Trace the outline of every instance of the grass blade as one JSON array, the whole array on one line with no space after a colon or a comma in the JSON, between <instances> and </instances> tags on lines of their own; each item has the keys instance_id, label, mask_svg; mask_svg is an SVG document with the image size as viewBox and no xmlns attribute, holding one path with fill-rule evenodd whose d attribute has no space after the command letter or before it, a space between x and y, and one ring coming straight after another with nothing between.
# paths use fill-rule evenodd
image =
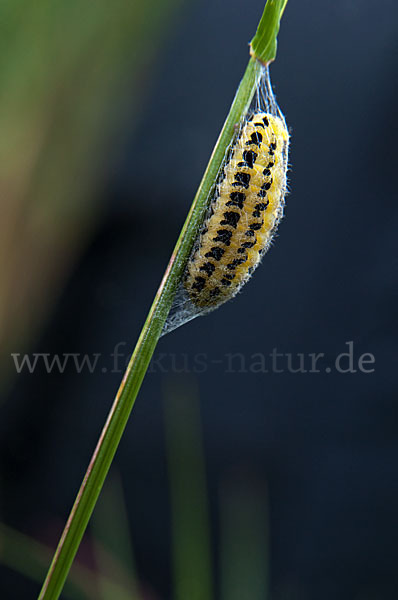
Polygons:
<instances>
[{"instance_id":1,"label":"grass blade","mask_svg":"<svg viewBox=\"0 0 398 600\"><path fill-rule=\"evenodd\" d=\"M40 584L45 574L48 563L51 558L51 549L46 545L0 522L0 564L14 571L27 578ZM98 600L98 573L79 563L75 563L71 569L70 576L63 592L64 600ZM106 579L106 583L112 587L115 596L117 592L120 597L132 599L127 590L123 588L116 579Z\"/></svg>"},{"instance_id":2,"label":"grass blade","mask_svg":"<svg viewBox=\"0 0 398 600\"><path fill-rule=\"evenodd\" d=\"M213 590L212 564L209 517L207 503L207 491L204 454L201 434L199 400L193 381L186 380L182 383L174 379L165 386L165 397L164 401L166 444L168 464L172 519L172 536L174 583L174 600L185 600L190 597L199 600L210 600L214 597Z\"/></svg>"},{"instance_id":3,"label":"grass blade","mask_svg":"<svg viewBox=\"0 0 398 600\"><path fill-rule=\"evenodd\" d=\"M110 598L114 600L139 600L141 596L139 590L139 584L136 574L136 568L127 510L121 478L119 473L113 470L108 477L90 523L94 556L97 567L98 579L98 600ZM119 585L117 589L114 584L116 580Z\"/></svg>"},{"instance_id":4,"label":"grass blade","mask_svg":"<svg viewBox=\"0 0 398 600\"><path fill-rule=\"evenodd\" d=\"M259 61L252 55L248 64L194 200L147 318L90 462L39 596L39 600L56 600L59 596L95 505L126 425L170 309L188 257L206 208L209 194L213 186L229 145L233 138L235 126L246 111L255 92L257 79L262 67ZM256 42L256 36L253 41L256 56L260 57L267 56L266 50L275 39L278 32L282 3L275 0L269 0L260 23L262 33Z\"/></svg>"},{"instance_id":5,"label":"grass blade","mask_svg":"<svg viewBox=\"0 0 398 600\"><path fill-rule=\"evenodd\" d=\"M247 477L239 477L235 480L224 482L221 488L220 498L221 548L221 600L239 600L244 597L253 600L264 600L269 597L268 588L268 521L267 498L264 487Z\"/></svg>"}]
</instances>

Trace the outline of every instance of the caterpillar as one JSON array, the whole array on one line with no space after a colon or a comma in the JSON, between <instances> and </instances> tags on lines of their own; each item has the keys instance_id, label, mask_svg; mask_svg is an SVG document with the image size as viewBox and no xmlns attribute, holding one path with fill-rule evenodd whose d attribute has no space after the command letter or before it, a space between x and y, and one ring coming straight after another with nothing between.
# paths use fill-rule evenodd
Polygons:
<instances>
[{"instance_id":1,"label":"caterpillar","mask_svg":"<svg viewBox=\"0 0 398 600\"><path fill-rule=\"evenodd\" d=\"M188 261L184 279L184 286L193 304L204 309L212 309L233 297L245 283L259 263L263 254L268 250L273 236L283 213L286 184L287 158L289 135L284 122L281 118L259 111L251 117L243 127L240 135L231 151L229 160L224 167L222 179L210 208L210 213L204 222L201 232Z\"/></svg>"}]
</instances>

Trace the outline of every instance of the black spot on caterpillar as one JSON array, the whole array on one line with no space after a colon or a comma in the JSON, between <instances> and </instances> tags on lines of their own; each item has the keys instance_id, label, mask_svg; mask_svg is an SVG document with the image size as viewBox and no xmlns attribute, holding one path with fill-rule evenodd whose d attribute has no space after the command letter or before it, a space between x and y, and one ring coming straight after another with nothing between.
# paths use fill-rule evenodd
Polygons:
<instances>
[{"instance_id":1,"label":"black spot on caterpillar","mask_svg":"<svg viewBox=\"0 0 398 600\"><path fill-rule=\"evenodd\" d=\"M221 226L222 225L229 225L236 229L236 228L241 216L240 213L233 211L228 211L224 213L223 212L224 220L220 221Z\"/></svg>"},{"instance_id":2,"label":"black spot on caterpillar","mask_svg":"<svg viewBox=\"0 0 398 600\"><path fill-rule=\"evenodd\" d=\"M216 260L220 260L223 255L225 251L223 248L219 247L212 247L210 251L205 254L205 256L209 258L213 258Z\"/></svg>"},{"instance_id":3,"label":"black spot on caterpillar","mask_svg":"<svg viewBox=\"0 0 398 600\"><path fill-rule=\"evenodd\" d=\"M259 223L252 223L249 225L249 229L253 231L257 231L261 229L261 228L264 223L263 221Z\"/></svg>"},{"instance_id":4,"label":"black spot on caterpillar","mask_svg":"<svg viewBox=\"0 0 398 600\"><path fill-rule=\"evenodd\" d=\"M214 264L210 262L206 262L201 266L199 270L202 271L203 271L209 276L211 276L215 269L215 265Z\"/></svg>"},{"instance_id":5,"label":"black spot on caterpillar","mask_svg":"<svg viewBox=\"0 0 398 600\"><path fill-rule=\"evenodd\" d=\"M237 172L235 175L235 182L231 184L235 187L237 187L242 186L243 188L248 189L250 181L250 174L245 172Z\"/></svg>"},{"instance_id":6,"label":"black spot on caterpillar","mask_svg":"<svg viewBox=\"0 0 398 600\"><path fill-rule=\"evenodd\" d=\"M255 205L255 209L252 214L253 217L260 217L261 213L261 212L266 210L269 204L268 200L265 202L259 203Z\"/></svg>"},{"instance_id":7,"label":"black spot on caterpillar","mask_svg":"<svg viewBox=\"0 0 398 600\"><path fill-rule=\"evenodd\" d=\"M250 151L246 150L243 153L243 161L240 163L238 163L238 166L246 166L252 169L255 162L258 155L257 153L251 150Z\"/></svg>"},{"instance_id":8,"label":"black spot on caterpillar","mask_svg":"<svg viewBox=\"0 0 398 600\"><path fill-rule=\"evenodd\" d=\"M236 206L241 209L243 208L243 204L245 199L245 194L241 192L232 192L230 195L231 200L226 203L226 206Z\"/></svg>"},{"instance_id":9,"label":"black spot on caterpillar","mask_svg":"<svg viewBox=\"0 0 398 600\"><path fill-rule=\"evenodd\" d=\"M221 280L221 284L224 286L231 286L231 281L227 280L229 279L223 278Z\"/></svg>"},{"instance_id":10,"label":"black spot on caterpillar","mask_svg":"<svg viewBox=\"0 0 398 600\"><path fill-rule=\"evenodd\" d=\"M257 131L255 131L255 132L251 134L250 138L247 142L246 140L246 145L256 145L260 148L263 137L262 134Z\"/></svg>"},{"instance_id":11,"label":"black spot on caterpillar","mask_svg":"<svg viewBox=\"0 0 398 600\"><path fill-rule=\"evenodd\" d=\"M228 246L230 245L230 239L232 236L232 232L227 230L218 230L217 233L217 237L213 238L212 237L213 241L219 241Z\"/></svg>"},{"instance_id":12,"label":"black spot on caterpillar","mask_svg":"<svg viewBox=\"0 0 398 600\"><path fill-rule=\"evenodd\" d=\"M233 297L247 280L254 269L260 262L261 255L267 251L283 211L286 182L288 132L282 119L271 114L257 113L243 126L241 133L229 154L230 158L224 167L222 176L208 216L187 265L184 281L184 285L192 302L198 307L213 308Z\"/></svg>"},{"instance_id":13,"label":"black spot on caterpillar","mask_svg":"<svg viewBox=\"0 0 398 600\"><path fill-rule=\"evenodd\" d=\"M205 279L202 277L197 276L195 277L195 281L192 285L192 289L195 290L199 291L198 292L202 291L205 285Z\"/></svg>"}]
</instances>

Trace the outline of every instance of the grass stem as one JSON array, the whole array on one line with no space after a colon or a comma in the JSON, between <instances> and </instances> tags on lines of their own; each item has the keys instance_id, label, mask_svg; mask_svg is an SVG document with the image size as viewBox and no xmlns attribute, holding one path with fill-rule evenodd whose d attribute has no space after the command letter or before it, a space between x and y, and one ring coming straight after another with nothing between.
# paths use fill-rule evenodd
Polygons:
<instances>
[{"instance_id":1,"label":"grass stem","mask_svg":"<svg viewBox=\"0 0 398 600\"><path fill-rule=\"evenodd\" d=\"M253 97L262 65L256 56L264 62L264 57L272 60L271 54L261 53L264 48L273 48L272 41L276 53L276 40L281 12L286 4L286 0L268 0L255 37L252 44L252 55L238 89L185 222L126 371L90 462L63 532L39 596L39 600L56 600L60 594L113 459L169 312L187 260L207 206L208 200L228 148L234 136L235 126L247 110Z\"/></svg>"}]
</instances>

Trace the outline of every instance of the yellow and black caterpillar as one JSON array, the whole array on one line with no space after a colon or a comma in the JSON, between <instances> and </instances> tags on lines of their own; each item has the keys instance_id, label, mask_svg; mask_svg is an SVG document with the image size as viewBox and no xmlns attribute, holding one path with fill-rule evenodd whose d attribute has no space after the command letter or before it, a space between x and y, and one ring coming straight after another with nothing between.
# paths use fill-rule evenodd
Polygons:
<instances>
[{"instance_id":1,"label":"yellow and black caterpillar","mask_svg":"<svg viewBox=\"0 0 398 600\"><path fill-rule=\"evenodd\" d=\"M184 281L184 285L194 305L204 308L213 308L233 297L247 280L254 269L260 263L261 255L267 251L283 212L286 185L287 155L289 135L284 122L281 118L261 112L253 115L243 128L239 138L232 149L230 159L224 167L224 176L218 187L218 192L211 206L212 212L205 222L196 245L188 262Z\"/></svg>"}]
</instances>

